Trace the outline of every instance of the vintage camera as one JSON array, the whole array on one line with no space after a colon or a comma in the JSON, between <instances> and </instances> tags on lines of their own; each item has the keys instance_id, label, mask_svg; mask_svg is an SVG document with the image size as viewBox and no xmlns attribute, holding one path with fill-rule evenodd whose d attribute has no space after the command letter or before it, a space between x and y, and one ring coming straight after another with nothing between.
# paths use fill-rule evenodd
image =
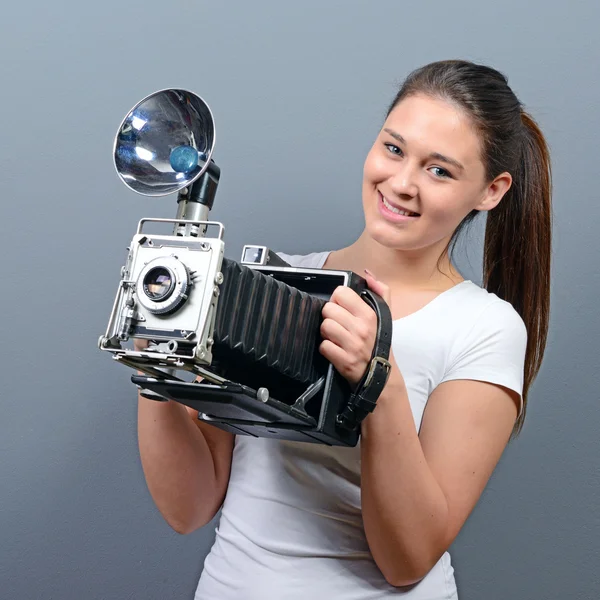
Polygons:
<instances>
[{"instance_id":1,"label":"vintage camera","mask_svg":"<svg viewBox=\"0 0 600 600\"><path fill-rule=\"evenodd\" d=\"M233 433L334 445L357 445L361 421L373 408L390 372L389 353L392 327L391 314L385 302L367 288L365 280L350 271L293 268L266 246L245 245L239 262L224 257L224 224L208 220L221 174L212 157L215 139L214 121L209 107L198 95L182 89L166 89L151 94L135 105L122 121L115 138L113 154L117 174L131 190L154 197L177 192L178 208L175 219L142 218L131 242L106 332L99 339L99 349L110 352L115 360L142 373L131 377L144 396L158 401L174 400L198 410L200 419ZM337 286L350 286L377 312L379 329L371 363L358 387L352 390L347 382L319 352L321 310Z\"/></svg>"}]
</instances>

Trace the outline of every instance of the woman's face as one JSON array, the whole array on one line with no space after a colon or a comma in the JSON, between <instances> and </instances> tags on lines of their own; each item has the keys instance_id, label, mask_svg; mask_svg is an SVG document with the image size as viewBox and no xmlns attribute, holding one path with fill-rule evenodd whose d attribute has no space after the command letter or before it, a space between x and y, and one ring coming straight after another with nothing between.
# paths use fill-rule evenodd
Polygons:
<instances>
[{"instance_id":1,"label":"woman's face","mask_svg":"<svg viewBox=\"0 0 600 600\"><path fill-rule=\"evenodd\" d=\"M404 99L392 110L365 161L363 181L363 204L367 233L384 246L404 250L418 250L440 244L445 247L457 226L473 209L489 210L497 204L510 185L510 175L504 174L491 183L486 182L479 138L465 115L451 103L423 95L416 95Z\"/></svg>"}]
</instances>

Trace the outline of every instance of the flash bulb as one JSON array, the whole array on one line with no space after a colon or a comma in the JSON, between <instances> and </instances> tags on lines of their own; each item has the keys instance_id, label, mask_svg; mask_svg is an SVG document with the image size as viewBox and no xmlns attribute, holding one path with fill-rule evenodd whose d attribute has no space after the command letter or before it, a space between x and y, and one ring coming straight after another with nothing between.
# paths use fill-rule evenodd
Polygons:
<instances>
[{"instance_id":1,"label":"flash bulb","mask_svg":"<svg viewBox=\"0 0 600 600\"><path fill-rule=\"evenodd\" d=\"M180 173L189 173L196 169L199 163L199 154L197 150L190 146L186 145L181 145L172 149L170 156L170 164L173 170Z\"/></svg>"}]
</instances>

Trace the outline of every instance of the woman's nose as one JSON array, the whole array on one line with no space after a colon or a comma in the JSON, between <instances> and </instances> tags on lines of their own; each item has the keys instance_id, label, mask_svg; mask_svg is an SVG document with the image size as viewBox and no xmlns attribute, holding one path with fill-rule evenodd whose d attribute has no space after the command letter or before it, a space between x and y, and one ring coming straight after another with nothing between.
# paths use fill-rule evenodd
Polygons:
<instances>
[{"instance_id":1,"label":"woman's nose","mask_svg":"<svg viewBox=\"0 0 600 600\"><path fill-rule=\"evenodd\" d=\"M413 168L407 165L404 165L398 169L390 179L390 186L393 192L397 194L412 197L416 196L418 192L418 187L416 183L416 175Z\"/></svg>"}]
</instances>

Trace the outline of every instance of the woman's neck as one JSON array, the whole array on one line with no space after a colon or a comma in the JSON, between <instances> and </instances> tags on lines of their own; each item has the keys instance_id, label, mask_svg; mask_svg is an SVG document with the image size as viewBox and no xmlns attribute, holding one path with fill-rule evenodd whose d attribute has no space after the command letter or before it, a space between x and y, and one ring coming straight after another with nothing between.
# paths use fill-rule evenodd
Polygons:
<instances>
[{"instance_id":1,"label":"woman's neck","mask_svg":"<svg viewBox=\"0 0 600 600\"><path fill-rule=\"evenodd\" d=\"M463 281L463 278L453 266L446 250L449 241L444 240L435 246L413 251L406 251L389 248L380 244L364 232L355 242L347 247L332 253L325 264L330 268L350 269L360 275L364 274L364 269L371 271L375 277L391 287L435 290L444 291Z\"/></svg>"}]
</instances>

